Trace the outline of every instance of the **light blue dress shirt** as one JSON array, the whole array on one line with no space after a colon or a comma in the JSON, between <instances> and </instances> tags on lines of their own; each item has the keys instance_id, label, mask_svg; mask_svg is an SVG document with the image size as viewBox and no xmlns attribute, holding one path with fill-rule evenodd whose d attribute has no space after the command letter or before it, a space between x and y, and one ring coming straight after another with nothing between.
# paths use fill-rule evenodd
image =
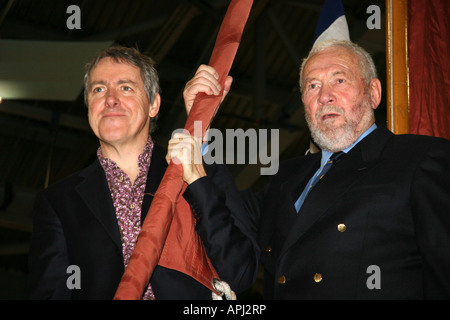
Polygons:
<instances>
[{"instance_id":1,"label":"light blue dress shirt","mask_svg":"<svg viewBox=\"0 0 450 320\"><path fill-rule=\"evenodd\" d=\"M320 167L309 181L302 193L294 205L297 212L298 213L308 193L307 191L310 187L315 177L319 175L325 165L333 153L331 152L326 151L322 150L322 154L321 163ZM341 150L345 153L347 153L364 138L377 128L376 124L373 124L370 128L365 131L356 141L356 142L349 147L344 150Z\"/></svg>"}]
</instances>

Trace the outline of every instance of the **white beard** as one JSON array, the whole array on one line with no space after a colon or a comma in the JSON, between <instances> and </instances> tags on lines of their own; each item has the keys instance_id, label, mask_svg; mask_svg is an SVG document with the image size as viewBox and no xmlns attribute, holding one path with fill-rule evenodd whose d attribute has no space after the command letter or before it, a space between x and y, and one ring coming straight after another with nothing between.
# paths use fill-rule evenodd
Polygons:
<instances>
[{"instance_id":1,"label":"white beard","mask_svg":"<svg viewBox=\"0 0 450 320\"><path fill-rule=\"evenodd\" d=\"M323 130L319 129L318 125L313 125L310 117L308 113L305 113L305 117L313 139L316 144L323 150L331 152L341 151L351 146L365 130L367 130L374 121L373 109L370 106L370 100L366 99L361 106L362 110L364 113L359 123L346 117L345 110L339 107L326 105L319 110L316 115L316 120L318 121L322 115L328 112L333 112L341 115L346 121L338 127L333 127L333 119L327 120L328 124L326 129ZM363 130L358 130L358 127L363 128Z\"/></svg>"}]
</instances>

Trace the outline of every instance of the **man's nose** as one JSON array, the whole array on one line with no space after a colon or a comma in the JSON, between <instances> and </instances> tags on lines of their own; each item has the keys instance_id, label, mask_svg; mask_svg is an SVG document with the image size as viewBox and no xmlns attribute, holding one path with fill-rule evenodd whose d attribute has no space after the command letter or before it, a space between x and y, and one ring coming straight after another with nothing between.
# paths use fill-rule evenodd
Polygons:
<instances>
[{"instance_id":1,"label":"man's nose","mask_svg":"<svg viewBox=\"0 0 450 320\"><path fill-rule=\"evenodd\" d=\"M114 89L110 89L107 91L106 98L106 104L109 108L113 108L120 104L120 101L118 97L117 93Z\"/></svg>"},{"instance_id":2,"label":"man's nose","mask_svg":"<svg viewBox=\"0 0 450 320\"><path fill-rule=\"evenodd\" d=\"M334 93L332 89L329 85L326 84L322 86L320 90L318 99L321 104L329 104L335 102L336 99Z\"/></svg>"}]
</instances>

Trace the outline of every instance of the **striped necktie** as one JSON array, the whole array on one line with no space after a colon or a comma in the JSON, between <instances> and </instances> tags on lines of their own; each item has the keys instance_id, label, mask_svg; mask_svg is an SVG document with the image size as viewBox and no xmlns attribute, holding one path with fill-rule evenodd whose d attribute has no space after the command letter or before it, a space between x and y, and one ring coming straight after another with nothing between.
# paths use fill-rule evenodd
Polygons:
<instances>
[{"instance_id":1,"label":"striped necktie","mask_svg":"<svg viewBox=\"0 0 450 320\"><path fill-rule=\"evenodd\" d=\"M314 175L314 177L309 185L306 186L302 193L297 200L294 205L297 212L298 213L309 193L312 189L318 182L319 180L323 178L327 171L329 171L332 165L338 161L342 155L346 154L343 151L332 154L330 158L324 166L318 175Z\"/></svg>"},{"instance_id":2,"label":"striped necktie","mask_svg":"<svg viewBox=\"0 0 450 320\"><path fill-rule=\"evenodd\" d=\"M320 180L324 177L327 172L331 169L332 165L336 163L345 153L342 151L334 153L333 153L330 158L324 166L322 170L319 175L317 175L311 184L309 189L312 189L318 182Z\"/></svg>"}]
</instances>

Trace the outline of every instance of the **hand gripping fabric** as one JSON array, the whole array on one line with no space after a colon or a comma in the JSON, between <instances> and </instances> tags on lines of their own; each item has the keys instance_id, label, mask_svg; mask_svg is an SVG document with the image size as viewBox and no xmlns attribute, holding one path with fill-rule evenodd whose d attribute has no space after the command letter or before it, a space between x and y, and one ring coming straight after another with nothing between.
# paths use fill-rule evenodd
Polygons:
<instances>
[{"instance_id":1,"label":"hand gripping fabric","mask_svg":"<svg viewBox=\"0 0 450 320\"><path fill-rule=\"evenodd\" d=\"M206 253L202 241L195 230L195 221L190 206L181 195L187 187L182 178L182 167L171 163L168 167L153 200L148 213L144 221L134 250L114 297L115 300L140 300L147 286L156 264L185 273L204 285L215 294L221 295L212 283L219 278ZM229 72L239 45L243 30L249 15L253 0L232 0L228 8L217 37L209 64L215 68L219 75L219 81L222 87ZM219 106L223 93L218 96L208 96L204 94L197 94L184 128L194 135L194 122L201 121L202 125L201 136L206 132Z\"/></svg>"}]
</instances>

